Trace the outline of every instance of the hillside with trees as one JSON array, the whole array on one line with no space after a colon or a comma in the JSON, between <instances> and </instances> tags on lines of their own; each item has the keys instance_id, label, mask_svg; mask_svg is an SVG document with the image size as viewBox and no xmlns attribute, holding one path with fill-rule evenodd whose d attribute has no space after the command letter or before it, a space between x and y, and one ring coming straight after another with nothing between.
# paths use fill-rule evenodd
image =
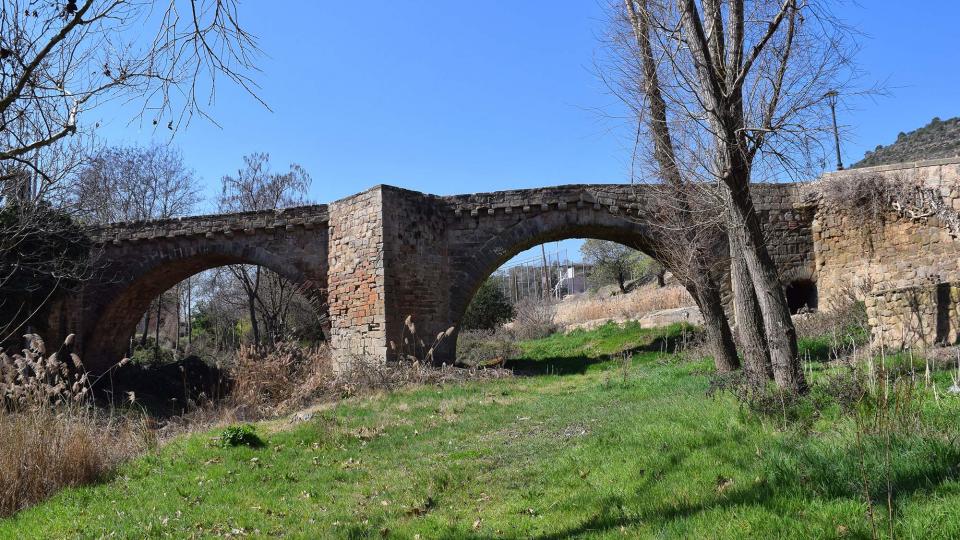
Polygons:
<instances>
[{"instance_id":1,"label":"hillside with trees","mask_svg":"<svg viewBox=\"0 0 960 540\"><path fill-rule=\"evenodd\" d=\"M872 151L866 152L864 158L853 164L850 168L857 168L933 159L948 158L960 156L960 116L944 120L934 117L929 124L910 132L900 132L895 142L886 146L879 145Z\"/></svg>"}]
</instances>

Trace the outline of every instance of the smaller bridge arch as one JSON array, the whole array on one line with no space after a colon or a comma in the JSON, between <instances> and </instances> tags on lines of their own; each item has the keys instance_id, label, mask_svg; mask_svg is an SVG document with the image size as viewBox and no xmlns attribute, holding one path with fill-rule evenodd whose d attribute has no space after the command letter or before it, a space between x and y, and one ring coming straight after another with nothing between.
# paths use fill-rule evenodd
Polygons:
<instances>
[{"instance_id":1,"label":"smaller bridge arch","mask_svg":"<svg viewBox=\"0 0 960 540\"><path fill-rule=\"evenodd\" d=\"M95 278L86 284L77 296L64 298L54 310L52 325L55 336L73 332L78 334L77 347L88 369L99 373L126 356L131 336L152 300L185 279L205 270L232 264L252 264L268 268L294 284L321 309L325 299L327 254L325 220L326 207L304 207L291 212L262 212L216 216L204 216L174 220L111 225L92 230L92 236L98 247L95 257Z\"/></svg>"}]
</instances>

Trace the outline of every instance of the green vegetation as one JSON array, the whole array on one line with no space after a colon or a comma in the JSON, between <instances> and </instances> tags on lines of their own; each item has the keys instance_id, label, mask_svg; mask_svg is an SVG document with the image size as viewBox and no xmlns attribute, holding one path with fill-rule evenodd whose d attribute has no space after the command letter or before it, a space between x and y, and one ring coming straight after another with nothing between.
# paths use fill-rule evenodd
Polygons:
<instances>
[{"instance_id":1,"label":"green vegetation","mask_svg":"<svg viewBox=\"0 0 960 540\"><path fill-rule=\"evenodd\" d=\"M476 329L487 330L493 330L514 317L514 308L500 286L501 276L492 276L485 280L473 297L465 313L461 323L464 329L472 330Z\"/></svg>"},{"instance_id":2,"label":"green vegetation","mask_svg":"<svg viewBox=\"0 0 960 540\"><path fill-rule=\"evenodd\" d=\"M659 286L664 286L665 268L658 262L642 252L615 242L595 239L587 239L580 248L586 262L592 265L590 276L592 286L596 287L613 284L617 285L621 293L625 293L635 285L656 279Z\"/></svg>"},{"instance_id":3,"label":"green vegetation","mask_svg":"<svg viewBox=\"0 0 960 540\"><path fill-rule=\"evenodd\" d=\"M255 432L255 427L251 425L243 425L239 426L230 426L224 429L220 434L218 444L224 448L240 446L246 446L255 448L264 446L263 442Z\"/></svg>"},{"instance_id":4,"label":"green vegetation","mask_svg":"<svg viewBox=\"0 0 960 540\"><path fill-rule=\"evenodd\" d=\"M908 133L901 132L895 142L887 146L878 145L873 151L868 151L862 160L854 164L851 168L867 167L872 166L960 156L960 117L942 120L936 117L928 124Z\"/></svg>"},{"instance_id":5,"label":"green vegetation","mask_svg":"<svg viewBox=\"0 0 960 540\"><path fill-rule=\"evenodd\" d=\"M728 392L713 392L712 362L666 351L682 348L690 328L651 330L611 325L522 343L522 356L512 364L551 374L439 387L427 386L346 401L317 411L306 421L277 420L256 425L265 447L219 447L219 431L184 437L123 467L114 480L103 485L69 489L45 503L0 522L0 537L191 537L238 534L308 538L566 538L682 537L691 538L859 538L889 535L887 497L892 501L893 533L901 537L946 538L960 536L960 449L956 442L960 398L944 396L935 401L921 383L910 395L891 387L890 396L913 396L885 408L876 399L862 399L852 406L836 398L847 386L835 384L845 369L818 362L809 365L815 386L809 397L783 405L805 421L784 424L776 406L769 415L749 412ZM933 374L939 389L950 385L950 372Z\"/></svg>"}]
</instances>

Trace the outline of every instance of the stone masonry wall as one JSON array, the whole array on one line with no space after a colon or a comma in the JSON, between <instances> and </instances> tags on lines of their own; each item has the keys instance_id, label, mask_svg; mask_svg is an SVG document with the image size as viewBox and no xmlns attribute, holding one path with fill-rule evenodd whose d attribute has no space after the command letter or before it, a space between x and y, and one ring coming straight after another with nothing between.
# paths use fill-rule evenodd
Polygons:
<instances>
[{"instance_id":1,"label":"stone masonry wall","mask_svg":"<svg viewBox=\"0 0 960 540\"><path fill-rule=\"evenodd\" d=\"M865 301L873 341L875 345L893 349L917 347L924 348L936 345L956 344L960 335L960 313L958 303L960 299L960 286L956 283L930 283L895 289L889 289L872 292L866 296Z\"/></svg>"},{"instance_id":2,"label":"stone masonry wall","mask_svg":"<svg viewBox=\"0 0 960 540\"><path fill-rule=\"evenodd\" d=\"M858 205L855 201L833 201L820 197L813 225L817 280L822 302L827 307L852 295L863 298L866 306L874 344L897 348L957 342L956 283L960 282L960 241L935 217L910 218L895 212L892 207L876 216L868 216L849 205ZM842 171L828 174L806 187L814 197L824 182L853 182L873 175L898 183L915 184L938 193L948 208L960 211L960 159L945 159Z\"/></svg>"},{"instance_id":3,"label":"stone masonry wall","mask_svg":"<svg viewBox=\"0 0 960 540\"><path fill-rule=\"evenodd\" d=\"M781 281L785 286L797 279L814 279L814 240L811 225L816 208L804 200L799 184L755 184L751 189L756 211L763 228L765 240L770 254L780 271Z\"/></svg>"},{"instance_id":4,"label":"stone masonry wall","mask_svg":"<svg viewBox=\"0 0 960 540\"><path fill-rule=\"evenodd\" d=\"M401 352L424 357L437 340L437 335L449 327L444 325L450 299L445 288L451 281L447 235L447 209L440 197L382 185L386 300L387 342L394 345L388 353L390 358ZM451 349L444 348L442 342L436 353L437 359L446 359ZM415 334L405 324L406 317L411 317ZM452 345L453 339L443 338Z\"/></svg>"},{"instance_id":5,"label":"stone masonry wall","mask_svg":"<svg viewBox=\"0 0 960 540\"><path fill-rule=\"evenodd\" d=\"M384 251L383 198L382 188L378 186L362 193L332 203L329 208L329 243L328 306L331 323L331 345L334 351L334 364L336 369L343 369L356 359L382 361L387 355Z\"/></svg>"}]
</instances>

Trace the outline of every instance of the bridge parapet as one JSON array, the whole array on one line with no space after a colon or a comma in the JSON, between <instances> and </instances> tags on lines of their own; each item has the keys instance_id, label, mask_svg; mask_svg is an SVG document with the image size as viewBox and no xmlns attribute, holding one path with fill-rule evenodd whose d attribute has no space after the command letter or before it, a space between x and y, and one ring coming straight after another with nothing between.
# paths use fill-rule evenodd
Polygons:
<instances>
[{"instance_id":1,"label":"bridge parapet","mask_svg":"<svg viewBox=\"0 0 960 540\"><path fill-rule=\"evenodd\" d=\"M230 236L236 233L254 234L258 231L271 231L277 229L311 228L325 226L329 218L328 205L311 205L285 209L196 216L147 221L122 222L90 227L90 236L93 241L100 244L195 236L205 236L209 238L219 234Z\"/></svg>"}]
</instances>

